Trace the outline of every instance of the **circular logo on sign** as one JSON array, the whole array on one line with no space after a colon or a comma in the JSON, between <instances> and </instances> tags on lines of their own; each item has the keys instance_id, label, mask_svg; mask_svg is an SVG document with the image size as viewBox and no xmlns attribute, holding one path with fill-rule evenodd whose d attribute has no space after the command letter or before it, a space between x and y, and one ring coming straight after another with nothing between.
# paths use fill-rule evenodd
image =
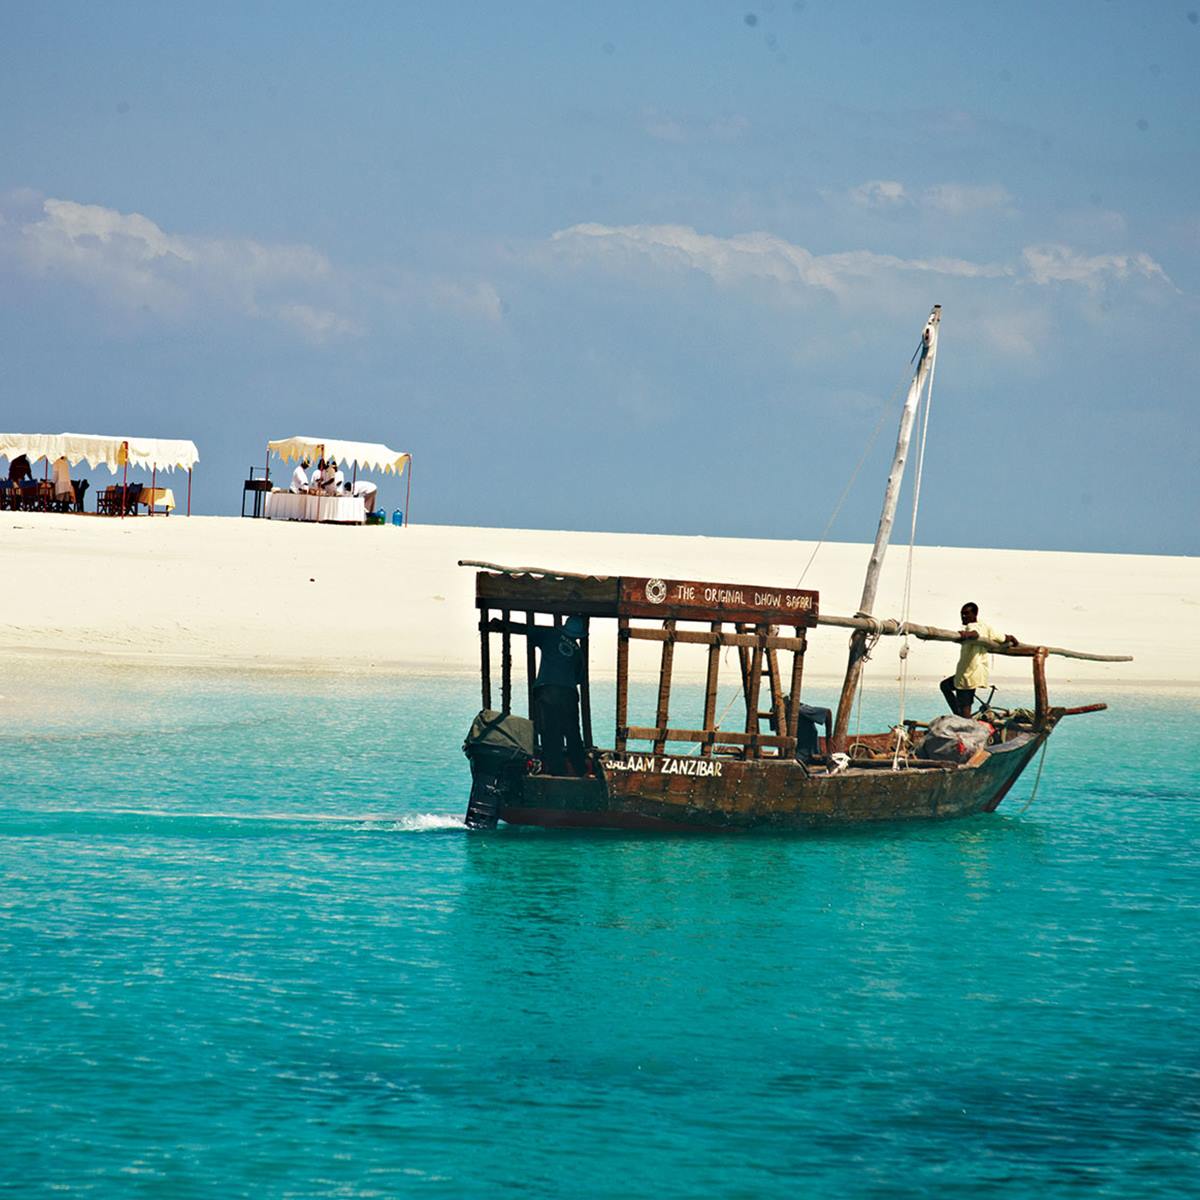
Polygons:
<instances>
[{"instance_id":1,"label":"circular logo on sign","mask_svg":"<svg viewBox=\"0 0 1200 1200\"><path fill-rule=\"evenodd\" d=\"M667 587L665 583L662 579L652 579L647 582L645 589L645 597L648 602L656 605L664 602L667 592Z\"/></svg>"}]
</instances>

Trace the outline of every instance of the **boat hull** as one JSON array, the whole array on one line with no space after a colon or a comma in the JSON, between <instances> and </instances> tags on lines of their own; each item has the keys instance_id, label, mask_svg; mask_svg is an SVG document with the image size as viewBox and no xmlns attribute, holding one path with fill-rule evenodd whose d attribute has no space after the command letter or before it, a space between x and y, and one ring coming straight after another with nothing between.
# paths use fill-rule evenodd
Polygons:
<instances>
[{"instance_id":1,"label":"boat hull","mask_svg":"<svg viewBox=\"0 0 1200 1200\"><path fill-rule=\"evenodd\" d=\"M768 760L723 762L661 755L605 756L596 777L526 776L497 816L506 823L554 828L592 828L679 831L689 830L814 829L883 822L943 820L994 811L1049 735L1050 729L979 753L968 763L954 766L894 771L884 767L852 767L834 774L807 772L800 763Z\"/></svg>"}]
</instances>

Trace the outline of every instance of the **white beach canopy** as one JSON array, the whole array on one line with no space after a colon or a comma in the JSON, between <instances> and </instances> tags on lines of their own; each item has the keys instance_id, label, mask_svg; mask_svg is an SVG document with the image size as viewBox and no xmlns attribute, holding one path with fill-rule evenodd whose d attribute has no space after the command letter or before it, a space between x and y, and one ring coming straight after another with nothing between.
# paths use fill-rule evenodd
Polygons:
<instances>
[{"instance_id":1,"label":"white beach canopy","mask_svg":"<svg viewBox=\"0 0 1200 1200\"><path fill-rule=\"evenodd\" d=\"M397 452L382 444L344 441L336 439L298 436L268 442L268 451L277 454L286 462L306 458L334 458L339 464L401 475L412 459L408 452Z\"/></svg>"},{"instance_id":2,"label":"white beach canopy","mask_svg":"<svg viewBox=\"0 0 1200 1200\"><path fill-rule=\"evenodd\" d=\"M12 434L0 434L0 456L10 460L24 453L32 462L42 458L52 461L65 456L71 466L86 460L91 468L106 466L113 473L128 466L146 469L171 470L176 467L190 471L199 459L198 451L193 441L68 433L58 434Z\"/></svg>"}]
</instances>

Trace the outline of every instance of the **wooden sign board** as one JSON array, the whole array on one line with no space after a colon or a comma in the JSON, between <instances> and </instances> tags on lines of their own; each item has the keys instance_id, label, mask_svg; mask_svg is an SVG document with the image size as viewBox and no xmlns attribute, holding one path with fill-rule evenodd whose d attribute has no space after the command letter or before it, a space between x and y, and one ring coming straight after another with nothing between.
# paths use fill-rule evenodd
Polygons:
<instances>
[{"instance_id":1,"label":"wooden sign board","mask_svg":"<svg viewBox=\"0 0 1200 1200\"><path fill-rule=\"evenodd\" d=\"M723 621L812 627L817 624L819 594L815 591L764 586L651 578L621 577L619 611L622 616L708 621Z\"/></svg>"}]
</instances>

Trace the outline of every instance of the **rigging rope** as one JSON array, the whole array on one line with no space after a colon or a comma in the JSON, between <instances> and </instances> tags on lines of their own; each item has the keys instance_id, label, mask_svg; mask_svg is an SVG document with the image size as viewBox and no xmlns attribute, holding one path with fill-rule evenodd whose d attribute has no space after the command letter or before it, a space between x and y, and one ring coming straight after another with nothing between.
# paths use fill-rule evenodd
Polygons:
<instances>
[{"instance_id":1,"label":"rigging rope","mask_svg":"<svg viewBox=\"0 0 1200 1200\"><path fill-rule=\"evenodd\" d=\"M874 429L814 548L801 573L796 585L798 587L802 584L818 553L822 547L877 439L890 412L894 411L894 403L896 398L907 384L907 373L897 385L886 404L882 407Z\"/></svg>"},{"instance_id":2,"label":"rigging rope","mask_svg":"<svg viewBox=\"0 0 1200 1200\"><path fill-rule=\"evenodd\" d=\"M1025 813L1033 803L1038 791L1048 744L1048 735L1043 742L1039 764L1033 788L1029 798L1023 807L1019 810L1017 815L1021 815Z\"/></svg>"}]
</instances>

